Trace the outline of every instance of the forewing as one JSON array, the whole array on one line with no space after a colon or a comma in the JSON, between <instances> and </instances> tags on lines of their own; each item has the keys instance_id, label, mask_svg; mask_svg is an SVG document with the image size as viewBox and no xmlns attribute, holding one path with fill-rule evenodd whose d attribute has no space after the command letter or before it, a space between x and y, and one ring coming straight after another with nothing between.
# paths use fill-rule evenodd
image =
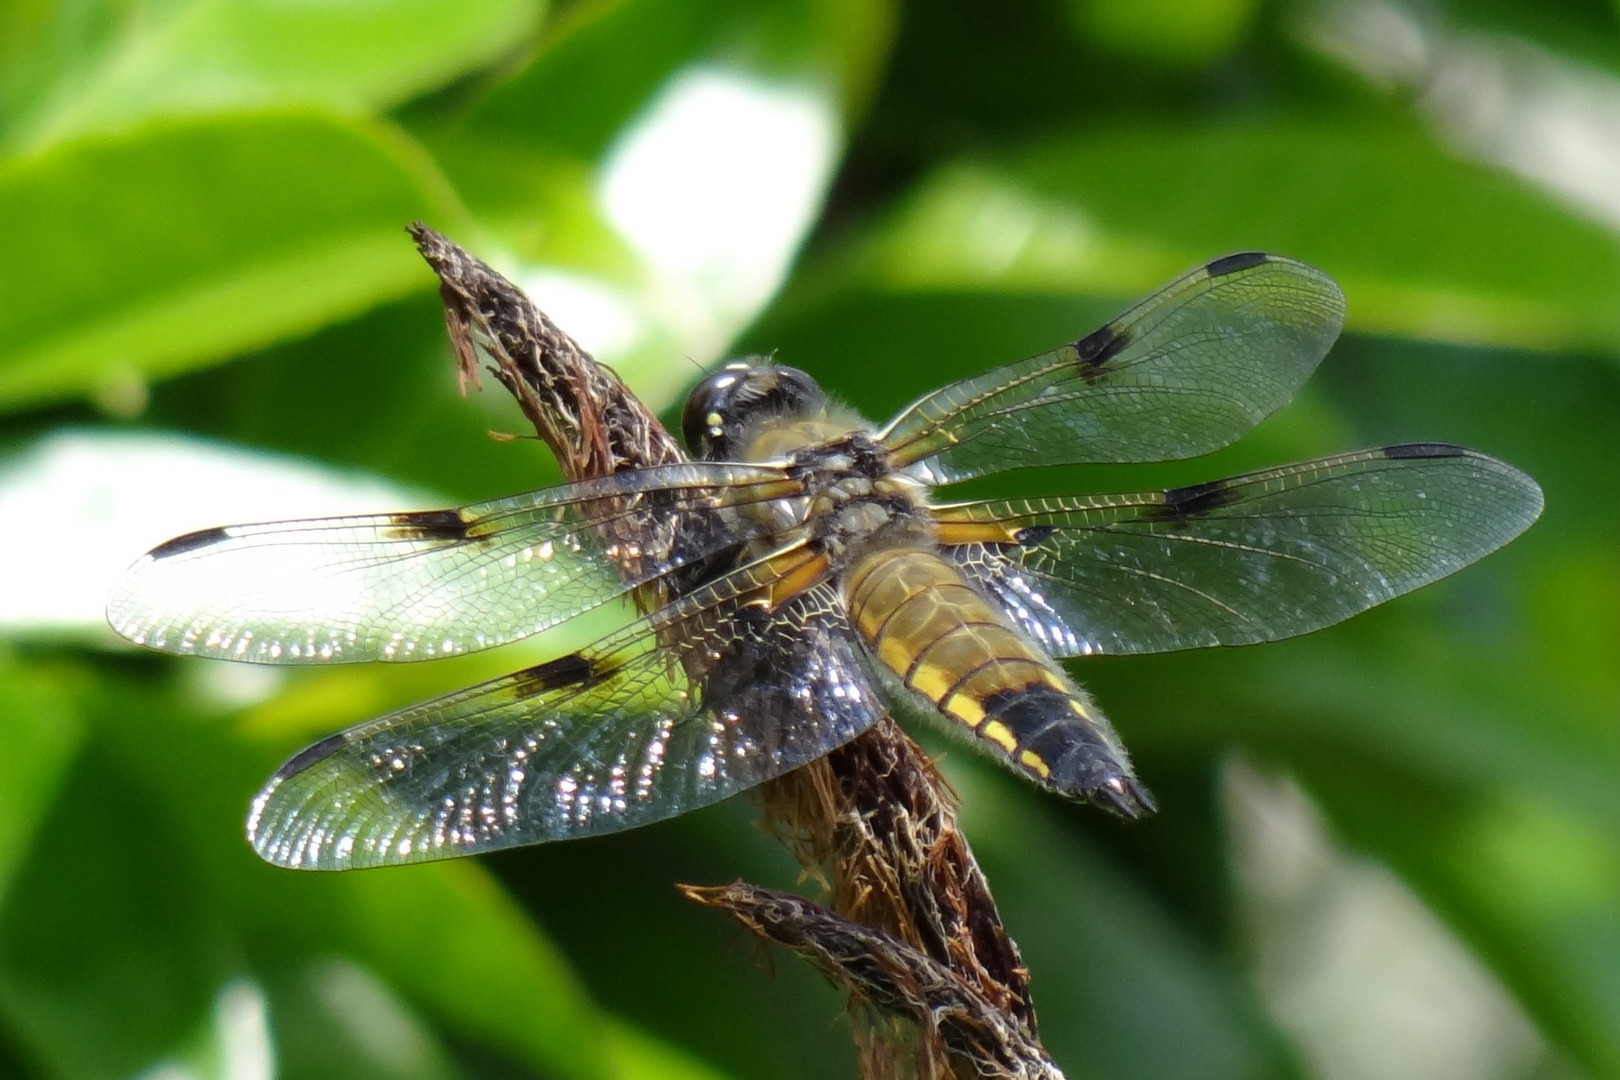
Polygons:
<instances>
[{"instance_id":1,"label":"forewing","mask_svg":"<svg viewBox=\"0 0 1620 1080\"><path fill-rule=\"evenodd\" d=\"M731 513L735 508L797 488L774 468L731 464L684 463L630 472L450 510L219 527L183 536L155 548L126 571L109 599L108 618L114 629L134 642L169 652L265 663L301 663L424 659L479 650L532 635L670 571L749 538L761 528L759 516Z\"/></svg>"},{"instance_id":2,"label":"forewing","mask_svg":"<svg viewBox=\"0 0 1620 1080\"><path fill-rule=\"evenodd\" d=\"M267 861L292 868L334 870L428 860L630 828L710 804L808 762L856 736L883 714L860 647L851 637L837 592L828 582L813 586L772 611L757 602L762 576L743 570L708 586L579 653L368 722L314 745L285 764L254 802L247 829L254 847Z\"/></svg>"},{"instance_id":3,"label":"forewing","mask_svg":"<svg viewBox=\"0 0 1620 1080\"><path fill-rule=\"evenodd\" d=\"M1344 297L1334 281L1309 266L1273 255L1243 253L1216 260L1180 278L1097 331L1059 349L941 388L910 406L880 436L901 466L917 463L920 474L936 484L1011 468L1039 464L1158 461L1191 457L1225 447L1293 397L1338 336L1344 317Z\"/></svg>"},{"instance_id":4,"label":"forewing","mask_svg":"<svg viewBox=\"0 0 1620 1080\"><path fill-rule=\"evenodd\" d=\"M943 536L966 541L946 550L1021 626L1056 655L1145 653L1215 645L1238 645L1280 639L1316 630L1454 572L1511 540L1536 520L1543 502L1539 487L1524 473L1490 457L1444 444L1414 444L1363 451L1168 491L1071 499L968 504L938 510Z\"/></svg>"}]
</instances>

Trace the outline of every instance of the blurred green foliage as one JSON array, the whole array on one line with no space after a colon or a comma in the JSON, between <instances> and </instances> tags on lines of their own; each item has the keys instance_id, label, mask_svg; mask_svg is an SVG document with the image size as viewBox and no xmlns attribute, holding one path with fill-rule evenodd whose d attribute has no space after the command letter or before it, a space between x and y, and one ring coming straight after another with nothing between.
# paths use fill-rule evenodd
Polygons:
<instances>
[{"instance_id":1,"label":"blurred green foliage","mask_svg":"<svg viewBox=\"0 0 1620 1080\"><path fill-rule=\"evenodd\" d=\"M243 703L205 663L132 654L77 608L31 624L5 597L119 567L152 541L80 512L92 499L67 482L32 500L12 495L24 462L58 433L203 436L460 502L538 486L556 474L535 448L483 437L523 423L497 393L458 398L432 283L402 229L420 217L515 275L661 408L724 352L773 351L876 418L946 380L1071 339L1181 270L1231 249L1272 249L1319 265L1347 287L1351 329L1300 401L1213 462L1011 478L1031 490L1127 489L1407 438L1460 441L1511 460L1544 483L1548 513L1524 540L1456 578L1328 632L1276 646L1075 665L1120 727L1164 810L1132 827L1054 801L953 747L945 764L1033 978L1045 1042L1071 1077L1620 1076L1620 379L1620 8L1597 0L1324 3L890 0L581 0L544 9L536 0L15 0L0 6L0 495L13 538L0 584L0 1076L207 1076L364 1077L824 1077L854 1072L838 996L791 959L767 978L749 941L672 892L674 881L796 884L787 856L753 829L746 799L629 834L440 865L339 876L296 875L259 864L240 835L246 800L284 755L314 735L518 662L500 657L406 670L295 672ZM758 167L764 211L731 199L711 221L685 205ZM662 224L716 237L701 259L648 231ZM684 139L636 143L670 115L699 118ZM131 479L136 494L192 484L183 470ZM595 342L565 312L610 313ZM1404 956L1430 981L1399 982Z\"/></svg>"}]
</instances>

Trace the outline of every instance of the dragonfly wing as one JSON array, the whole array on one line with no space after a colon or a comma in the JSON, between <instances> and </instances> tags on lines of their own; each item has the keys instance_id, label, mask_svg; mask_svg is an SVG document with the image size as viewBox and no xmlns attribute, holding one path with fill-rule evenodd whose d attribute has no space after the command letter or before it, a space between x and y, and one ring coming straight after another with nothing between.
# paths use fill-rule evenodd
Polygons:
<instances>
[{"instance_id":1,"label":"dragonfly wing","mask_svg":"<svg viewBox=\"0 0 1620 1080\"><path fill-rule=\"evenodd\" d=\"M107 617L115 630L136 643L175 653L266 663L301 663L425 659L483 649L526 637L755 534L760 518L729 511L795 486L771 467L686 462L567 485L456 509L219 527L183 536L155 548L125 572L110 598Z\"/></svg>"},{"instance_id":2,"label":"dragonfly wing","mask_svg":"<svg viewBox=\"0 0 1620 1080\"><path fill-rule=\"evenodd\" d=\"M1142 653L1276 640L1319 629L1454 572L1508 542L1533 523L1542 507L1541 491L1526 474L1490 457L1445 444L1414 444L1352 453L1189 487L1128 495L968 504L938 510L943 537L966 540L947 549L959 565L1055 655Z\"/></svg>"},{"instance_id":3,"label":"dragonfly wing","mask_svg":"<svg viewBox=\"0 0 1620 1080\"><path fill-rule=\"evenodd\" d=\"M611 832L667 818L717 801L817 758L868 728L884 711L861 648L849 631L838 594L828 582L812 586L773 610L753 601L764 582L744 568L575 654L368 722L316 744L288 761L256 798L247 828L254 847L267 861L292 868L332 870L423 861L549 840Z\"/></svg>"},{"instance_id":4,"label":"dragonfly wing","mask_svg":"<svg viewBox=\"0 0 1620 1080\"><path fill-rule=\"evenodd\" d=\"M1159 461L1197 456L1230 444L1294 396L1338 336L1344 317L1344 297L1335 283L1316 269L1279 256L1246 253L1218 259L1184 276L1092 334L1053 351L939 389L907 408L879 436L899 466L910 466L931 483L946 483L1010 468L1042 464Z\"/></svg>"}]
</instances>

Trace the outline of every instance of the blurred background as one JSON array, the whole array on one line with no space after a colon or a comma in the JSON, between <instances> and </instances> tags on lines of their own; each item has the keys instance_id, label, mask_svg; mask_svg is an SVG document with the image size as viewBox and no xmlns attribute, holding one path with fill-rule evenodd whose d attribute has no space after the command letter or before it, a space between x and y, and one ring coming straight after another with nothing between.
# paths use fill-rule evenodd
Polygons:
<instances>
[{"instance_id":1,"label":"blurred background","mask_svg":"<svg viewBox=\"0 0 1620 1080\"><path fill-rule=\"evenodd\" d=\"M674 882L799 884L788 855L757 832L746 798L625 835L421 867L331 877L263 866L241 836L247 800L288 752L347 723L556 653L603 629L589 618L519 649L423 666L282 672L135 653L104 628L101 599L118 570L158 540L218 522L447 505L543 486L558 474L535 442L490 439L526 426L499 390L458 395L433 282L403 230L422 218L502 269L667 416L702 368L741 351L774 352L877 420L942 382L1073 339L1180 272L1218 254L1257 247L1307 260L1338 278L1349 296L1349 331L1299 400L1214 461L1002 477L995 490L1068 492L1187 482L1366 445L1413 439L1463 442L1524 467L1546 487L1547 513L1525 538L1463 574L1334 629L1281 645L1073 665L1121 729L1163 811L1135 826L1044 796L959 745L931 742L963 797L965 822L1031 970L1045 1043L1069 1076L1475 1080L1620 1076L1620 13L1614 0L1260 2L1256 0L779 0L763 4L668 0L4 0L0 14L0 1075L33 1078L824 1078L855 1071L841 997L792 957L763 955L724 918L678 899Z\"/></svg>"}]
</instances>

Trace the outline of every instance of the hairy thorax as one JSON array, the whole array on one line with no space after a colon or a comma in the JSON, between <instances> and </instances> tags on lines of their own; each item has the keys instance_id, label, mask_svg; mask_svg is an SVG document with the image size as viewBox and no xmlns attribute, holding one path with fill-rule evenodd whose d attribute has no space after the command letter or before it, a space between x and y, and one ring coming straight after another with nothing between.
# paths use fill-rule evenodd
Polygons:
<instances>
[{"instance_id":1,"label":"hairy thorax","mask_svg":"<svg viewBox=\"0 0 1620 1080\"><path fill-rule=\"evenodd\" d=\"M764 432L751 446L750 458L765 459L798 443L785 455L806 493L796 498L765 503L750 512L764 515L772 526L772 536L766 541L772 548L803 539L812 550L826 557L835 574L844 571L872 551L899 546L933 549L935 527L926 505L927 487L912 477L893 471L889 454L865 430L836 427L829 421L800 421Z\"/></svg>"}]
</instances>

